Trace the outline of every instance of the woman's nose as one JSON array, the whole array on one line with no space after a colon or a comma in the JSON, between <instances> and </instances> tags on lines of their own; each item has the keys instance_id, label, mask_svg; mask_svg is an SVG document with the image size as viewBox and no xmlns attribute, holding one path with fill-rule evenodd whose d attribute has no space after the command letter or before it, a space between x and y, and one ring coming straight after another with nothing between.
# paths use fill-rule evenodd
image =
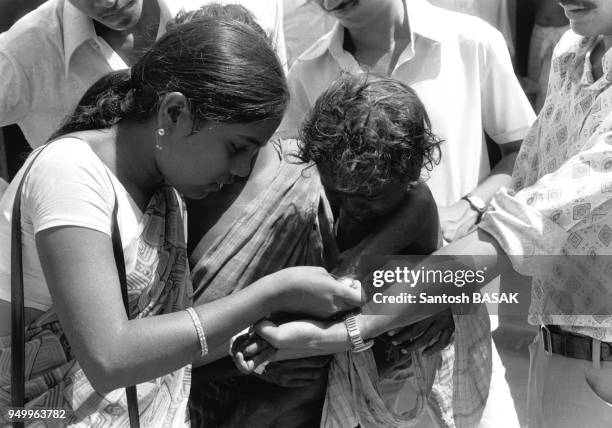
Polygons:
<instances>
[{"instance_id":1,"label":"woman's nose","mask_svg":"<svg viewBox=\"0 0 612 428\"><path fill-rule=\"evenodd\" d=\"M233 175L241 177L246 177L250 174L254 153L243 153L240 157L236 159L232 166L230 173Z\"/></svg>"}]
</instances>

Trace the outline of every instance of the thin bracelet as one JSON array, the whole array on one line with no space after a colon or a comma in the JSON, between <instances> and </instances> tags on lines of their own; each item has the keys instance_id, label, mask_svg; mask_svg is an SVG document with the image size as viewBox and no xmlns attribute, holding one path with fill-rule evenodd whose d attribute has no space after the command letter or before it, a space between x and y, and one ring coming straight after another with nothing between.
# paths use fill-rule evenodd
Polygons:
<instances>
[{"instance_id":1,"label":"thin bracelet","mask_svg":"<svg viewBox=\"0 0 612 428\"><path fill-rule=\"evenodd\" d=\"M208 354L208 348L202 324L193 307L190 307L185 310L190 316L194 325L199 340L201 351L202 358Z\"/></svg>"}]
</instances>

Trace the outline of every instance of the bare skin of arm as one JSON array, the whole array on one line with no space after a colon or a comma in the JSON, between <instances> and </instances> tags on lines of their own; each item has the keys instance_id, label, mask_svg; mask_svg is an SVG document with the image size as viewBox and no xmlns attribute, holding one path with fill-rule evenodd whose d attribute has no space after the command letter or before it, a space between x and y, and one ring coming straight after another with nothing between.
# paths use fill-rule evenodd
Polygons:
<instances>
[{"instance_id":1,"label":"bare skin of arm","mask_svg":"<svg viewBox=\"0 0 612 428\"><path fill-rule=\"evenodd\" d=\"M302 320L279 325L266 321L259 322L255 329L257 334L278 350L270 360L278 360L308 356L342 352L349 350L351 345L344 324L340 322L326 322ZM427 257L414 269L418 269L422 266L429 269L452 270L460 268L476 270L487 269L486 281L481 285L474 284L471 290L476 291L498 275L511 268L511 262L492 236L481 230L477 230L437 251L434 255L445 255L454 256L443 262ZM448 309L451 305L390 305L376 305L371 302L362 307L362 313L356 317L358 326L362 336L366 340L379 336L389 331L396 330L428 318L435 314ZM397 295L405 291L405 284L394 284L383 293L388 296ZM458 293L462 290L458 288L432 287L428 289L428 296L444 293L448 294L452 288ZM246 353L258 354L259 350L257 345L253 345Z\"/></svg>"},{"instance_id":2,"label":"bare skin of arm","mask_svg":"<svg viewBox=\"0 0 612 428\"><path fill-rule=\"evenodd\" d=\"M423 184L411 190L393 215L385 218L385 222L374 231L368 230L361 230L367 237L354 247L344 253L344 257L339 266L334 270L334 274L341 276L358 277L361 256L372 254L429 254L439 246L439 232L436 206L428 187ZM390 339L398 349L406 353L417 348L426 347L426 352L436 352L448 344L455 326L449 310L429 317L424 317L411 325L395 328ZM277 361L336 352L331 348L326 352L317 349L315 335L313 331L313 342L309 344L313 349L298 349L281 349L270 360ZM340 351L350 349L345 327L343 323L318 323L326 331L325 335L332 334L341 344ZM246 345L241 352L248 358L257 355L258 361L262 360L258 355L270 345L261 340ZM238 367L246 372L243 361L236 360ZM310 325L304 324L305 335Z\"/></svg>"},{"instance_id":3,"label":"bare skin of arm","mask_svg":"<svg viewBox=\"0 0 612 428\"><path fill-rule=\"evenodd\" d=\"M485 179L474 189L470 193L480 198L487 204L496 192L503 187L509 187L512 181L511 178L516 157L520 149L521 141L516 141L510 143L499 145L501 151L502 157L486 179ZM472 209L468 202L462 199L455 203L445 207L439 207L440 219L443 235L446 241L451 242L464 236L472 230L476 224L478 215L476 211Z\"/></svg>"},{"instance_id":4,"label":"bare skin of arm","mask_svg":"<svg viewBox=\"0 0 612 428\"><path fill-rule=\"evenodd\" d=\"M189 364L200 355L200 346L193 324L188 314L184 311L140 319L128 320L123 306L110 237L98 231L76 227L60 227L42 231L36 235L37 248L54 307L77 359L96 390L107 391L153 379ZM208 346L212 349L218 348L234 334L271 313L277 311L310 312L305 305L317 311L315 316L324 318L336 312L349 309L355 304L345 305L345 297L355 302L354 290L336 283L328 283L323 268L304 268L285 270L261 279L249 287L223 299L194 308L205 329ZM2 302L2 318L8 317L10 303ZM2 334L10 333L10 322L2 322ZM318 298L329 299L327 304Z\"/></svg>"}]
</instances>

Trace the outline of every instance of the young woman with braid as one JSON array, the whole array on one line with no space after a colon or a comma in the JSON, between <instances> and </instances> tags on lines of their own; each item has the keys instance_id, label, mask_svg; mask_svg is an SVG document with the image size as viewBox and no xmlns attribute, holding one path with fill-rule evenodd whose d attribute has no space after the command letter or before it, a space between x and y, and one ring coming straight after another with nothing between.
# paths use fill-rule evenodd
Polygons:
<instances>
[{"instance_id":1,"label":"young woman with braid","mask_svg":"<svg viewBox=\"0 0 612 428\"><path fill-rule=\"evenodd\" d=\"M323 318L360 304L359 291L333 279L324 269L304 267L281 270L228 297L193 307L185 240L185 214L182 196L198 199L221 188L222 184L249 173L252 158L274 132L285 110L288 94L282 67L266 40L249 26L232 20L204 18L172 27L129 71L114 72L99 80L48 144L34 153L24 168L33 165L25 177L22 169L0 201L0 361L10 357L10 335L11 229L13 201L22 180L21 217L26 328L26 405L67 410L67 423L89 425L127 425L126 398L121 388L137 384L141 424L148 426L183 426L189 422L186 410L192 362L206 364L206 349L214 349L243 328L276 311L293 311ZM124 308L117 265L111 237L115 217L125 261L129 314ZM0 407L8 407L9 385L2 384Z\"/></svg>"}]
</instances>

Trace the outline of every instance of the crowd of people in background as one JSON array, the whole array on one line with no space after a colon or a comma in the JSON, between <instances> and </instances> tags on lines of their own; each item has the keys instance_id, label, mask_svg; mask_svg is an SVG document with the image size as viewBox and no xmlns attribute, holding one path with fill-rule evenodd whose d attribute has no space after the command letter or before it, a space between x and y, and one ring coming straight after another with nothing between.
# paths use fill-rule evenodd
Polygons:
<instances>
[{"instance_id":1,"label":"crowd of people in background","mask_svg":"<svg viewBox=\"0 0 612 428\"><path fill-rule=\"evenodd\" d=\"M612 419L612 264L608 262L612 240L612 150L612 5L606 0L540 0L533 5L534 22L525 77L517 77L516 3L510 0L46 0L7 9L0 40L0 126L17 125L29 147L9 178L6 151L15 142L0 138L0 306L0 419L8 423L8 407L63 409L67 414L63 424L76 426L457 427L519 427L527 418L529 427L606 427ZM470 269L486 272L486 283L510 281L531 299L527 320L537 334L530 348L526 418L517 414L500 354L490 335L496 320L482 303L465 313L452 306L374 304L360 282L369 279L362 262L369 255L419 255L415 269ZM396 298L405 290L393 283L383 295Z\"/></svg>"}]
</instances>

